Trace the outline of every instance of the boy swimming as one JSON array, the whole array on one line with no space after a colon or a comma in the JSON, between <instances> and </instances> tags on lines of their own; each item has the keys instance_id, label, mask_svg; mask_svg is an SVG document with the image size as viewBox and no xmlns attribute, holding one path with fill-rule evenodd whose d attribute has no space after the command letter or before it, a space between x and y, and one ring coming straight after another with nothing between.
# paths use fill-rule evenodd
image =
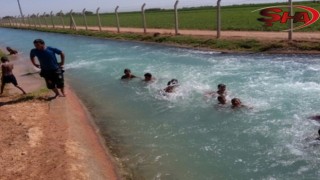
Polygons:
<instances>
[{"instance_id":1,"label":"boy swimming","mask_svg":"<svg viewBox=\"0 0 320 180\"><path fill-rule=\"evenodd\" d=\"M221 105L225 105L226 104L226 100L225 96L220 95L219 97L218 95L217 101L218 99L218 104Z\"/></svg>"},{"instance_id":2,"label":"boy swimming","mask_svg":"<svg viewBox=\"0 0 320 180\"><path fill-rule=\"evenodd\" d=\"M167 87L163 90L167 93L173 93L175 89L175 88L179 86L178 81L177 79L173 79L171 80L167 83Z\"/></svg>"},{"instance_id":3,"label":"boy swimming","mask_svg":"<svg viewBox=\"0 0 320 180\"><path fill-rule=\"evenodd\" d=\"M232 108L237 108L246 107L248 106L243 105L240 99L238 98L234 98L231 100Z\"/></svg>"},{"instance_id":4,"label":"boy swimming","mask_svg":"<svg viewBox=\"0 0 320 180\"><path fill-rule=\"evenodd\" d=\"M147 82L152 82L156 79L154 78L153 78L151 73L145 73L144 75L145 79L142 81Z\"/></svg>"},{"instance_id":5,"label":"boy swimming","mask_svg":"<svg viewBox=\"0 0 320 180\"><path fill-rule=\"evenodd\" d=\"M226 96L227 94L226 89L226 85L224 84L218 84L216 93L215 91L209 92L206 93L207 96Z\"/></svg>"},{"instance_id":6,"label":"boy swimming","mask_svg":"<svg viewBox=\"0 0 320 180\"><path fill-rule=\"evenodd\" d=\"M8 58L6 57L1 57L1 62L2 62L1 66L2 72L1 82L2 80L1 86L1 90L0 94L2 94L6 83L11 83L16 87L24 93L22 94L26 94L26 92L19 86L18 85L17 81L12 71L14 67L12 63L10 63Z\"/></svg>"},{"instance_id":7,"label":"boy swimming","mask_svg":"<svg viewBox=\"0 0 320 180\"><path fill-rule=\"evenodd\" d=\"M318 133L319 137L316 138L316 140L320 140L320 130L319 128Z\"/></svg>"},{"instance_id":8,"label":"boy swimming","mask_svg":"<svg viewBox=\"0 0 320 180\"><path fill-rule=\"evenodd\" d=\"M125 76L124 74L121 78L122 80L126 79L130 79L137 78L135 75L131 74L131 70L129 69L125 69L124 72Z\"/></svg>"}]
</instances>

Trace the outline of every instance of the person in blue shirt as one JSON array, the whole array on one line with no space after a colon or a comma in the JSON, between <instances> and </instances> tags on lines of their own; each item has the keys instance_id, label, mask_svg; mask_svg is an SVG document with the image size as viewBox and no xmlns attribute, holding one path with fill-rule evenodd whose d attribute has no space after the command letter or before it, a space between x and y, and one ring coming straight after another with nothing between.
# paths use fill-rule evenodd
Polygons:
<instances>
[{"instance_id":1,"label":"person in blue shirt","mask_svg":"<svg viewBox=\"0 0 320 180\"><path fill-rule=\"evenodd\" d=\"M65 96L64 87L64 81L63 72L64 72L63 68L65 60L65 56L63 52L60 50L56 48L51 47L47 47L42 39L37 39L33 41L35 48L31 50L30 55L31 61L34 66L41 69L40 76L44 78L48 89L52 89L55 94L54 98L58 96L62 96L64 97ZM57 61L56 55L60 55L61 62ZM35 57L37 57L39 64L36 63L36 61ZM60 88L61 94L62 95L60 95L59 90Z\"/></svg>"}]
</instances>

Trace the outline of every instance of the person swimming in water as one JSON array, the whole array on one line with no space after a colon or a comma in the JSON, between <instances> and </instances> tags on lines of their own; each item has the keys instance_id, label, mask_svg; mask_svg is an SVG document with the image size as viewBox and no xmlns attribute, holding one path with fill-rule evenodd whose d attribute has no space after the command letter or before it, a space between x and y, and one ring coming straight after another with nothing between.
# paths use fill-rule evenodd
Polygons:
<instances>
[{"instance_id":1,"label":"person swimming in water","mask_svg":"<svg viewBox=\"0 0 320 180\"><path fill-rule=\"evenodd\" d=\"M175 88L179 86L178 81L177 79L173 79L171 80L167 83L167 87L163 90L167 93L173 93L175 89Z\"/></svg>"},{"instance_id":2,"label":"person swimming in water","mask_svg":"<svg viewBox=\"0 0 320 180\"><path fill-rule=\"evenodd\" d=\"M10 47L6 47L6 48L9 53L9 55L14 55L18 53L17 50L15 50Z\"/></svg>"},{"instance_id":3,"label":"person swimming in water","mask_svg":"<svg viewBox=\"0 0 320 180\"><path fill-rule=\"evenodd\" d=\"M127 79L131 79L136 78L138 77L136 76L132 74L131 75L131 70L129 69L125 69L124 72L125 76L124 74L121 78L121 80Z\"/></svg>"},{"instance_id":4,"label":"person swimming in water","mask_svg":"<svg viewBox=\"0 0 320 180\"><path fill-rule=\"evenodd\" d=\"M246 107L248 106L243 105L240 99L238 98L234 98L231 100L232 108L237 108Z\"/></svg>"},{"instance_id":5,"label":"person swimming in water","mask_svg":"<svg viewBox=\"0 0 320 180\"><path fill-rule=\"evenodd\" d=\"M145 73L144 75L145 79L142 81L147 82L152 82L156 79L154 78L153 78L151 73Z\"/></svg>"},{"instance_id":6,"label":"person swimming in water","mask_svg":"<svg viewBox=\"0 0 320 180\"><path fill-rule=\"evenodd\" d=\"M319 140L320 141L320 128L318 131L318 135L319 135L315 140Z\"/></svg>"},{"instance_id":7,"label":"person swimming in water","mask_svg":"<svg viewBox=\"0 0 320 180\"><path fill-rule=\"evenodd\" d=\"M309 119L314 120L318 122L320 122L320 115L314 115L316 116L312 116L307 119Z\"/></svg>"},{"instance_id":8,"label":"person swimming in water","mask_svg":"<svg viewBox=\"0 0 320 180\"><path fill-rule=\"evenodd\" d=\"M217 94L225 96L226 95L227 95L226 89L226 85L224 84L220 84L216 87L218 88Z\"/></svg>"},{"instance_id":9,"label":"person swimming in water","mask_svg":"<svg viewBox=\"0 0 320 180\"><path fill-rule=\"evenodd\" d=\"M3 94L4 88L7 83L11 83L17 88L24 94L26 94L26 92L19 86L15 77L13 73L14 64L10 63L8 58L6 57L1 57L1 63L2 61L1 68L2 72L1 83L1 90L0 94Z\"/></svg>"},{"instance_id":10,"label":"person swimming in water","mask_svg":"<svg viewBox=\"0 0 320 180\"><path fill-rule=\"evenodd\" d=\"M217 89L217 91L214 91L206 93L207 96L226 96L227 94L226 89L226 85L224 84L218 84Z\"/></svg>"},{"instance_id":11,"label":"person swimming in water","mask_svg":"<svg viewBox=\"0 0 320 180\"><path fill-rule=\"evenodd\" d=\"M218 95L217 101L218 99L218 104L221 105L225 105L226 104L226 100L225 96L221 95L219 97Z\"/></svg>"}]
</instances>

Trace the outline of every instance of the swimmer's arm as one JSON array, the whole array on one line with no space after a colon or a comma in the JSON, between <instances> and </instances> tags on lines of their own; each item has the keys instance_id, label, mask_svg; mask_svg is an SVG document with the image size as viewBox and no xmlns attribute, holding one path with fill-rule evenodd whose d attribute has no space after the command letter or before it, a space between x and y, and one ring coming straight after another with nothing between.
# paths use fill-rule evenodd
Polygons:
<instances>
[{"instance_id":1,"label":"swimmer's arm","mask_svg":"<svg viewBox=\"0 0 320 180\"><path fill-rule=\"evenodd\" d=\"M35 57L31 57L31 61L32 63L35 67L40 68L40 65L38 64L36 64L35 59Z\"/></svg>"},{"instance_id":2,"label":"swimmer's arm","mask_svg":"<svg viewBox=\"0 0 320 180\"><path fill-rule=\"evenodd\" d=\"M206 94L204 95L208 96L212 96L218 94L214 91L209 91L204 93Z\"/></svg>"},{"instance_id":3,"label":"swimmer's arm","mask_svg":"<svg viewBox=\"0 0 320 180\"><path fill-rule=\"evenodd\" d=\"M240 106L248 109L253 109L253 107L245 105Z\"/></svg>"},{"instance_id":4,"label":"swimmer's arm","mask_svg":"<svg viewBox=\"0 0 320 180\"><path fill-rule=\"evenodd\" d=\"M132 74L131 78L136 78L143 79L143 78L133 75Z\"/></svg>"}]
</instances>

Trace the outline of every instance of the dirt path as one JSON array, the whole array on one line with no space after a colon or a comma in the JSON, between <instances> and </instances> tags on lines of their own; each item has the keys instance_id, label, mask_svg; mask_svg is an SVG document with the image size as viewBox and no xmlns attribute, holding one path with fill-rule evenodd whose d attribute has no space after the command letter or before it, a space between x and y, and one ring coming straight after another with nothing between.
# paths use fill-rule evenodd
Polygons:
<instances>
[{"instance_id":1,"label":"dirt path","mask_svg":"<svg viewBox=\"0 0 320 180\"><path fill-rule=\"evenodd\" d=\"M59 179L64 180L76 180L99 179L113 180L120 179L115 161L103 144L103 142L97 134L97 129L93 126L90 116L77 97L70 88L65 89L69 97L64 98L60 97L51 101L47 101L47 96L53 95L49 93L38 95L40 87L43 87L43 81L33 69L18 57L9 57L15 65L14 73L20 85L28 92L33 92L33 94L23 95L17 90L10 85L7 86L4 95L0 97L0 180L38 179L55 180Z\"/></svg>"},{"instance_id":2,"label":"dirt path","mask_svg":"<svg viewBox=\"0 0 320 180\"><path fill-rule=\"evenodd\" d=\"M221 31L221 38L230 39L247 39L272 40L284 40L288 39L288 32L277 32L255 31ZM293 32L293 39L295 40L320 41L320 31L318 32ZM212 30L187 30L181 29L178 34L185 35L197 36L206 37L216 37L217 32ZM175 30L171 29L147 28L147 33L150 34L158 33L163 34L175 34ZM125 33L138 33L143 34L143 28L120 27L120 32ZM101 31L117 32L117 27L102 27ZM98 31L101 29L98 26L89 26L87 30ZM84 30L87 28L84 26L77 26L77 30ZM55 28L63 29L63 26L59 25L55 25ZM66 25L64 28L68 29L71 27ZM44 28L48 26L42 25L40 26ZM49 25L48 28L52 28L54 27ZM26 24L21 26L27 26Z\"/></svg>"},{"instance_id":3,"label":"dirt path","mask_svg":"<svg viewBox=\"0 0 320 180\"><path fill-rule=\"evenodd\" d=\"M284 40L288 39L288 32L273 32L253 31L221 31L221 38L232 39L251 39L272 40ZM293 39L297 40L301 40L316 41L320 40L320 32L293 32ZM206 30L179 30L179 34L184 35L198 36L207 37L216 37L216 31ZM152 34L156 33L167 34L175 34L174 29L162 29L148 28L146 33ZM143 28L135 28L121 27L119 32L128 33L143 33ZM117 32L117 27L102 27L101 29L102 31ZM88 27L88 30L99 31L99 27ZM83 26L77 26L78 31L87 29ZM55 26L55 28L63 29L63 26ZM65 26L66 29L71 27ZM49 28L53 28L50 25Z\"/></svg>"}]
</instances>

